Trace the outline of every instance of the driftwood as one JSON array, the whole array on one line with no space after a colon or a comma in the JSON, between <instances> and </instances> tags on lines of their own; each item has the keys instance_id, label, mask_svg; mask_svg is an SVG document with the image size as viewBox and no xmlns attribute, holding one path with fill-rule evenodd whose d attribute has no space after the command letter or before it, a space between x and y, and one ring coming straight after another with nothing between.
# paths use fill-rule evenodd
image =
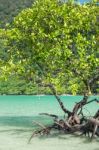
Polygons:
<instances>
[{"instance_id":1,"label":"driftwood","mask_svg":"<svg viewBox=\"0 0 99 150\"><path fill-rule=\"evenodd\" d=\"M84 106L89 104L90 103L94 102L99 103L99 100L97 99L96 98L89 101L88 98L89 98L87 94L84 94L84 95L83 99L79 102L75 104L72 110L73 111L68 110L64 105L60 98L57 94L55 89L53 85L49 84L48 85L44 85L44 86L48 86L51 90L53 94L56 98L61 108L66 115L62 118L64 119L59 119L59 117L57 115L45 113L41 113L40 115L46 115L53 118L53 124L49 126L46 126L38 122L33 122L36 124L40 127L40 129L35 131L34 131L29 140L29 143L33 137L37 135L46 135L50 134L52 130L56 130L65 134L71 134L76 132L80 134L78 135L83 135L87 136L91 139L96 136L99 137L99 110L92 116L89 119L86 115L85 117L83 113Z\"/></svg>"}]
</instances>

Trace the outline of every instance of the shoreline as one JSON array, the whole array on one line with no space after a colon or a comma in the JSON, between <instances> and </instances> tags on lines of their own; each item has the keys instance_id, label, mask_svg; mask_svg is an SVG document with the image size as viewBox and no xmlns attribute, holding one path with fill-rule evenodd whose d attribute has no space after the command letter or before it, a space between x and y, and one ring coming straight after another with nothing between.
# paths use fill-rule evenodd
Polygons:
<instances>
[{"instance_id":1,"label":"shoreline","mask_svg":"<svg viewBox=\"0 0 99 150\"><path fill-rule=\"evenodd\" d=\"M0 94L0 96L55 96L52 94ZM78 95L80 94L75 95L69 94L58 94L58 96L84 96L82 95ZM92 94L94 95L89 95L89 97L92 96L99 96L99 94Z\"/></svg>"}]
</instances>

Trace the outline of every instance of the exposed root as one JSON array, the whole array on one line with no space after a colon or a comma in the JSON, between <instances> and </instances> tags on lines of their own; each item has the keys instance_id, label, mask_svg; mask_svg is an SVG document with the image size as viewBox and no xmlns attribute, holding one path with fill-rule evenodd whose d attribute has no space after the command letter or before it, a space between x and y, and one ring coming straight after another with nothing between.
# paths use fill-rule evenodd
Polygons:
<instances>
[{"instance_id":1,"label":"exposed root","mask_svg":"<svg viewBox=\"0 0 99 150\"><path fill-rule=\"evenodd\" d=\"M71 134L77 132L79 132L80 135L84 135L90 137L88 138L92 139L96 136L99 137L99 110L96 112L94 116L90 116L90 120L87 116L84 116L83 112L84 106L89 104L90 103L95 102L99 103L99 99L98 101L96 98L89 101L88 100L88 96L86 95L84 95L83 99L79 102L75 104L72 110L73 111L70 111L66 108L58 95L57 95L55 90L53 86L51 85L47 85L45 86L49 86L57 100L58 101L61 108L66 115L68 117L63 117L63 119L58 119L61 118L57 116L57 115L45 113L41 113L40 115L45 115L51 117L53 120L53 124L50 126L46 126L38 122L34 121L34 123L40 127L41 129L34 131L30 138L28 142L30 142L33 137L39 135L48 135L50 134L52 129L55 130L59 131L60 134L61 130L64 134Z\"/></svg>"}]
</instances>

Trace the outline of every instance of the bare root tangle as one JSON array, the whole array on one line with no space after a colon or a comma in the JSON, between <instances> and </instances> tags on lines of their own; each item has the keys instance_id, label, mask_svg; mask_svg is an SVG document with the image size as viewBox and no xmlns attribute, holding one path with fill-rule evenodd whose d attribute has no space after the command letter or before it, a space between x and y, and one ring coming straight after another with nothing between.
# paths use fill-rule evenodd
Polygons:
<instances>
[{"instance_id":1,"label":"bare root tangle","mask_svg":"<svg viewBox=\"0 0 99 150\"><path fill-rule=\"evenodd\" d=\"M41 115L45 115L50 117L54 120L53 121L52 125L46 127L46 126L41 123L35 121L33 122L41 128L40 130L34 131L29 140L29 143L33 137L39 135L48 135L50 134L52 130L56 130L65 134L71 134L75 132L79 133L79 135L83 135L87 136L91 139L92 139L96 136L99 137L99 110L97 110L97 111L94 115L89 118L85 115L83 113L84 106L89 104L93 102L99 103L99 100L95 98L96 99L88 100L88 95L84 95L83 99L75 104L72 110L73 111L69 111L64 105L59 96L58 96L54 87L52 84L48 84L43 86L49 86L53 94L56 98L62 110L66 115L67 113L67 117L62 117L62 119L59 119L60 117L56 115L52 114L44 113L39 114Z\"/></svg>"}]
</instances>

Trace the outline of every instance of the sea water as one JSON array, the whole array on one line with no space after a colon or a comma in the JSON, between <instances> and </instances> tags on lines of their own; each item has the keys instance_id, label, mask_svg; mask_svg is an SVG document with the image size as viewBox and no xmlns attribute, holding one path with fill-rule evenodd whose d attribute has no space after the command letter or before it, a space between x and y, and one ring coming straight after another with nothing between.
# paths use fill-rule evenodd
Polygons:
<instances>
[{"instance_id":1,"label":"sea water","mask_svg":"<svg viewBox=\"0 0 99 150\"><path fill-rule=\"evenodd\" d=\"M56 133L48 136L42 136L36 137L32 139L30 144L28 144L28 140L30 137L33 131L37 129L39 127L32 121L38 121L44 124L45 125L51 124L54 122L53 121L50 117L38 115L41 113L48 113L55 114L60 116L60 118L64 116L64 112L61 109L57 101L54 96L49 96L39 95L37 96L0 96L0 150L52 150L89 150L87 149L94 150L99 150L99 139L97 138L96 138L92 141L89 140L88 137L73 135L65 135ZM61 96L61 99L66 107L70 110L72 110L75 103L79 101L84 97L81 96ZM85 114L89 117L93 115L99 108L99 104L98 104L94 102L84 107L84 114ZM90 99L96 98L94 96L89 98Z\"/></svg>"}]
</instances>

